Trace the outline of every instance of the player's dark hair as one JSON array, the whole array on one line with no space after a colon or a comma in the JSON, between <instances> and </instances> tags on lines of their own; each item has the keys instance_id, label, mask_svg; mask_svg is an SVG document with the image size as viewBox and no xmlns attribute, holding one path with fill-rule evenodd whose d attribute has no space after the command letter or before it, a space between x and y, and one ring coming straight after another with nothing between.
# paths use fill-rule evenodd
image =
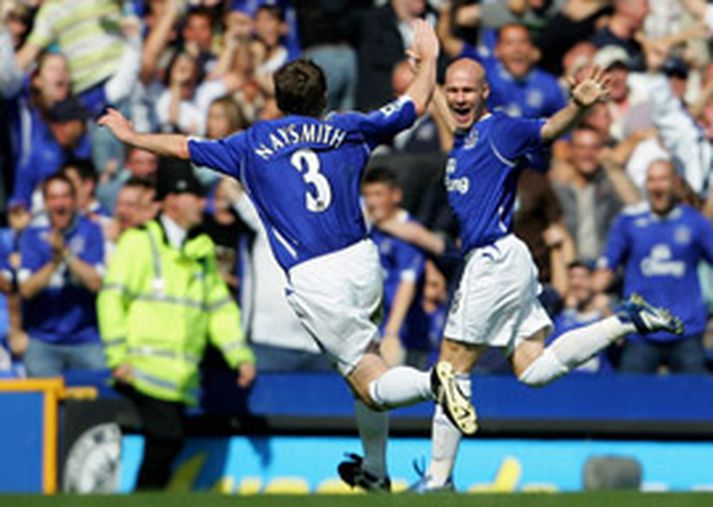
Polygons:
<instances>
[{"instance_id":1,"label":"player's dark hair","mask_svg":"<svg viewBox=\"0 0 713 507\"><path fill-rule=\"evenodd\" d=\"M398 180L394 171L388 167L382 166L376 166L367 170L361 183L365 185L368 184L383 183L391 187L399 187Z\"/></svg>"},{"instance_id":2,"label":"player's dark hair","mask_svg":"<svg viewBox=\"0 0 713 507\"><path fill-rule=\"evenodd\" d=\"M278 108L284 113L312 117L320 117L326 106L326 79L322 69L313 62L305 59L298 59L284 65L275 73L274 78L276 99Z\"/></svg>"}]
</instances>

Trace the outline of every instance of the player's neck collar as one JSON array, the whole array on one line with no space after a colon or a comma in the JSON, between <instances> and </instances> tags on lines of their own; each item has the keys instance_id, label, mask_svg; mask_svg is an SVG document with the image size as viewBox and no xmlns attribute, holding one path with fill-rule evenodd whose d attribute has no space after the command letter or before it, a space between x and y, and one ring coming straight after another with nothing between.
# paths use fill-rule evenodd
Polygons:
<instances>
[{"instance_id":1,"label":"player's neck collar","mask_svg":"<svg viewBox=\"0 0 713 507\"><path fill-rule=\"evenodd\" d=\"M679 203L676 203L668 212L664 214L660 214L656 212L649 206L649 208L651 215L654 220L664 221L667 220L676 219L680 217L682 213L682 211Z\"/></svg>"}]
</instances>

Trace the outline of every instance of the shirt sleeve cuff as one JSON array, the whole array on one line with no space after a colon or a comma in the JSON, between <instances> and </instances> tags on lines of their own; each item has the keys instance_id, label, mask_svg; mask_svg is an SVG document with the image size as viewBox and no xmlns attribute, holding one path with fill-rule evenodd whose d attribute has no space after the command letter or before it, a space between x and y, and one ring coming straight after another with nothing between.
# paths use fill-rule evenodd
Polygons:
<instances>
[{"instance_id":1,"label":"shirt sleeve cuff","mask_svg":"<svg viewBox=\"0 0 713 507\"><path fill-rule=\"evenodd\" d=\"M405 270L401 272L400 276L400 280L403 281L415 282L417 277L416 275L416 271L414 270Z\"/></svg>"},{"instance_id":2,"label":"shirt sleeve cuff","mask_svg":"<svg viewBox=\"0 0 713 507\"><path fill-rule=\"evenodd\" d=\"M605 257L600 257L596 262L596 268L599 269L611 269L609 260Z\"/></svg>"},{"instance_id":3,"label":"shirt sleeve cuff","mask_svg":"<svg viewBox=\"0 0 713 507\"><path fill-rule=\"evenodd\" d=\"M245 345L245 346L235 349L229 352L229 362L232 367L236 368L243 364L255 364L255 358L254 354L252 350L249 346Z\"/></svg>"},{"instance_id":4,"label":"shirt sleeve cuff","mask_svg":"<svg viewBox=\"0 0 713 507\"><path fill-rule=\"evenodd\" d=\"M404 95L399 96L397 100L397 103L401 104L410 103L414 103L413 99L410 95L406 94L402 94Z\"/></svg>"},{"instance_id":5,"label":"shirt sleeve cuff","mask_svg":"<svg viewBox=\"0 0 713 507\"><path fill-rule=\"evenodd\" d=\"M19 270L18 275L18 281L22 283L26 281L31 277L32 273L29 269L25 268L23 268Z\"/></svg>"}]
</instances>

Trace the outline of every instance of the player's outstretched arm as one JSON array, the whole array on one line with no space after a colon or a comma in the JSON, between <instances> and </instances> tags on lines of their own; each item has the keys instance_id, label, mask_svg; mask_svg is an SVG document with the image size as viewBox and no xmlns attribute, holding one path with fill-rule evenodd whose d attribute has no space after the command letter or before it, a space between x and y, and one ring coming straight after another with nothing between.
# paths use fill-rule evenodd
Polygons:
<instances>
[{"instance_id":1,"label":"player's outstretched arm","mask_svg":"<svg viewBox=\"0 0 713 507\"><path fill-rule=\"evenodd\" d=\"M444 130L447 136L451 137L449 145L452 145L452 137L456 130L456 125L449 108L447 102L443 89L439 86L436 86L432 99L431 108L431 114L436 123L438 128Z\"/></svg>"},{"instance_id":2,"label":"player's outstretched arm","mask_svg":"<svg viewBox=\"0 0 713 507\"><path fill-rule=\"evenodd\" d=\"M439 42L433 27L425 21L419 19L414 22L415 36L414 42L409 52L412 57L416 58L417 62L416 76L406 91L407 95L413 99L417 115L421 116L427 109L431 100L436 84L436 62L439 52Z\"/></svg>"},{"instance_id":3,"label":"player's outstretched arm","mask_svg":"<svg viewBox=\"0 0 713 507\"><path fill-rule=\"evenodd\" d=\"M113 109L108 109L107 113L100 118L97 123L101 126L107 127L117 139L127 144L155 153L160 156L171 157L185 159L189 159L188 141L188 137L183 135L175 134L146 134L136 132L130 122L120 113Z\"/></svg>"},{"instance_id":4,"label":"player's outstretched arm","mask_svg":"<svg viewBox=\"0 0 713 507\"><path fill-rule=\"evenodd\" d=\"M569 104L549 118L541 130L541 138L544 143L553 141L575 127L593 105L600 101L606 100L609 92L607 84L607 79L603 70L597 67L593 67L589 76L578 83L572 81L572 96Z\"/></svg>"}]
</instances>

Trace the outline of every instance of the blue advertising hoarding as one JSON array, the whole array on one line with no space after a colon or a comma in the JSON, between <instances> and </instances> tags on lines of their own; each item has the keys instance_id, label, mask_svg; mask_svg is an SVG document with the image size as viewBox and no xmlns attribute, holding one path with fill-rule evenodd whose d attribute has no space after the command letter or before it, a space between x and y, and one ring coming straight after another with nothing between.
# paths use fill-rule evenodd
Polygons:
<instances>
[{"instance_id":1,"label":"blue advertising hoarding","mask_svg":"<svg viewBox=\"0 0 713 507\"><path fill-rule=\"evenodd\" d=\"M713 443L705 442L605 441L498 439L480 440L476 438L463 440L455 473L455 482L459 491L577 491L582 489L584 465L589 458L604 456L633 458L641 464L643 474L642 489L660 491L713 490ZM190 440L175 471L171 488L176 489L215 489L227 493L275 493L346 492L346 488L338 479L336 467L345 452L361 452L360 440L350 437L299 437L285 436L252 438L238 436ZM418 478L413 467L413 461L427 458L431 442L424 438L396 438L389 441L388 460L395 490L404 489ZM143 444L140 436L125 436L122 443L120 491L132 491L139 465Z\"/></svg>"},{"instance_id":2,"label":"blue advertising hoarding","mask_svg":"<svg viewBox=\"0 0 713 507\"><path fill-rule=\"evenodd\" d=\"M55 493L57 484L58 399L64 388L63 380L54 378L25 380L5 379L0 380L0 450L0 492L25 493Z\"/></svg>"}]
</instances>

